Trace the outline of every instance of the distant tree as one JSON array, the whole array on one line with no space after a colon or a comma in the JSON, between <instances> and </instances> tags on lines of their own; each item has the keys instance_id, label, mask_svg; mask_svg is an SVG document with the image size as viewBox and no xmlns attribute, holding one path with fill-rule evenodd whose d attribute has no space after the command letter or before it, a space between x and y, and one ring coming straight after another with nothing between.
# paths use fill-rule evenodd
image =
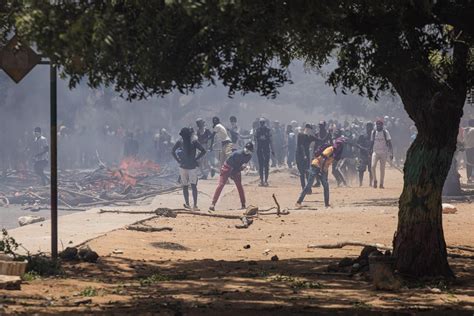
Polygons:
<instances>
[{"instance_id":1,"label":"distant tree","mask_svg":"<svg viewBox=\"0 0 474 316\"><path fill-rule=\"evenodd\" d=\"M130 98L142 98L175 90L186 92L221 79L231 95L237 91L256 92L266 96L276 96L278 88L289 81L288 66L293 59L304 60L308 66L318 70L334 55L337 59L337 67L328 73L328 83L343 92L351 91L376 100L381 91L396 91L402 100L405 109L418 128L418 136L408 151L404 172L404 187L399 202L399 222L393 242L397 268L401 273L419 277L453 275L448 263L442 224L441 193L456 146L456 138L468 87L472 85L473 76L470 50L473 46L474 6L471 0L378 0L275 1L255 0L185 0L123 1L31 1L16 7L15 14L8 16L7 21L27 41L35 42L38 48L56 61L73 87L85 76L92 87L110 84Z\"/></svg>"}]
</instances>

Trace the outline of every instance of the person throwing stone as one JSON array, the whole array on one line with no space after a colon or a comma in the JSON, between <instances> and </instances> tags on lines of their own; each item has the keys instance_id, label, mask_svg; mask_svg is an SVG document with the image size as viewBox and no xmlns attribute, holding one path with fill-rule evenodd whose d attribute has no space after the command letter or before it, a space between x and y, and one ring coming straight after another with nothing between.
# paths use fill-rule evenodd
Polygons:
<instances>
[{"instance_id":1,"label":"person throwing stone","mask_svg":"<svg viewBox=\"0 0 474 316\"><path fill-rule=\"evenodd\" d=\"M241 172L245 167L245 166L251 159L254 148L253 144L249 141L242 150L238 150L233 152L230 156L225 162L220 171L220 175L219 182L213 197L212 203L209 208L209 210L213 211L215 210L215 206L223 189L229 178L230 178L234 181L238 191L241 203L242 210L246 208L246 204L245 195L241 180Z\"/></svg>"}]
</instances>

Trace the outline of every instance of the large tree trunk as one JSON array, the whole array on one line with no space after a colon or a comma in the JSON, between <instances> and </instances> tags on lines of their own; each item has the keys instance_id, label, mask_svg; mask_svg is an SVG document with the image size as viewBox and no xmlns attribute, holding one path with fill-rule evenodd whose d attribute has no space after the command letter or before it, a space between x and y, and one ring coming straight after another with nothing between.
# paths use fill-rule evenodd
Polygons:
<instances>
[{"instance_id":1,"label":"large tree trunk","mask_svg":"<svg viewBox=\"0 0 474 316\"><path fill-rule=\"evenodd\" d=\"M454 43L452 68L446 72L446 80L440 80L428 67L415 63L411 55L405 56L408 62L406 69L395 69L389 76L392 83L402 99L405 109L416 125L418 133L408 152L404 168L404 186L399 201L398 227L393 241L396 270L402 274L414 277L441 277L450 278L454 276L448 262L442 223L442 191L455 152L459 125L467 90L467 67L468 47L461 40Z\"/></svg>"},{"instance_id":2,"label":"large tree trunk","mask_svg":"<svg viewBox=\"0 0 474 316\"><path fill-rule=\"evenodd\" d=\"M427 141L422 134L417 137L408 151L404 171L404 187L399 202L399 219L398 226L394 241L394 255L396 259L396 268L400 273L417 277L452 277L453 275L448 263L442 223L442 192L444 183L450 167L456 144L455 138L457 129L451 128L444 133L451 133L452 142L435 143Z\"/></svg>"}]
</instances>

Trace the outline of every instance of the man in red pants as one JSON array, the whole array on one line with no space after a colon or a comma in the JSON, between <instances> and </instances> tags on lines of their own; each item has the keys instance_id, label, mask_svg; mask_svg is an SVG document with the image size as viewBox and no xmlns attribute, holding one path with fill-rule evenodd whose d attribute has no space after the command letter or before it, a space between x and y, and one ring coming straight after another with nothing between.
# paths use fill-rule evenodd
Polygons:
<instances>
[{"instance_id":1,"label":"man in red pants","mask_svg":"<svg viewBox=\"0 0 474 316\"><path fill-rule=\"evenodd\" d=\"M244 149L233 152L230 156L225 162L220 171L220 175L218 187L216 189L211 206L210 205L209 210L213 211L215 210L215 206L224 187L230 177L235 183L238 190L242 208L245 209L246 207L245 195L241 181L241 172L244 168L244 165L248 163L251 159L254 148L253 144L250 142L244 146Z\"/></svg>"}]
</instances>

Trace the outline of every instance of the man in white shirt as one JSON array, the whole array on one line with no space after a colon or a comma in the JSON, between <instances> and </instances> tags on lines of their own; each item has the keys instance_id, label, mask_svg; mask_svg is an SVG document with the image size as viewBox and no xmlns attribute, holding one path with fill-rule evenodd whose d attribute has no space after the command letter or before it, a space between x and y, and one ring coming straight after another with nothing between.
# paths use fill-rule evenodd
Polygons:
<instances>
[{"instance_id":1,"label":"man in white shirt","mask_svg":"<svg viewBox=\"0 0 474 316\"><path fill-rule=\"evenodd\" d=\"M467 179L468 183L472 183L474 175L473 176L474 164L474 119L470 119L468 122L468 126L464 131L464 145L466 156L466 165Z\"/></svg>"},{"instance_id":2,"label":"man in white shirt","mask_svg":"<svg viewBox=\"0 0 474 316\"><path fill-rule=\"evenodd\" d=\"M379 161L380 163L380 184L379 188L384 188L385 166L388 158L393 159L393 150L391 141L391 137L389 131L384 128L384 124L382 120L377 120L376 125L376 129L372 132L371 136L372 148L372 156L371 160L373 180L373 184L374 188L377 188L377 183L376 168Z\"/></svg>"},{"instance_id":3,"label":"man in white shirt","mask_svg":"<svg viewBox=\"0 0 474 316\"><path fill-rule=\"evenodd\" d=\"M210 150L213 150L214 143L220 144L221 148L219 154L219 168L221 168L225 162L232 152L232 142L230 136L229 136L226 128L220 123L220 119L217 117L213 117L212 122L213 120L213 136L211 141Z\"/></svg>"},{"instance_id":4,"label":"man in white shirt","mask_svg":"<svg viewBox=\"0 0 474 316\"><path fill-rule=\"evenodd\" d=\"M40 127L36 127L34 131L35 139L33 145L33 156L34 168L35 172L39 177L42 185L47 185L49 181L44 173L44 169L48 166L48 159L49 147L47 139L43 136Z\"/></svg>"}]
</instances>

